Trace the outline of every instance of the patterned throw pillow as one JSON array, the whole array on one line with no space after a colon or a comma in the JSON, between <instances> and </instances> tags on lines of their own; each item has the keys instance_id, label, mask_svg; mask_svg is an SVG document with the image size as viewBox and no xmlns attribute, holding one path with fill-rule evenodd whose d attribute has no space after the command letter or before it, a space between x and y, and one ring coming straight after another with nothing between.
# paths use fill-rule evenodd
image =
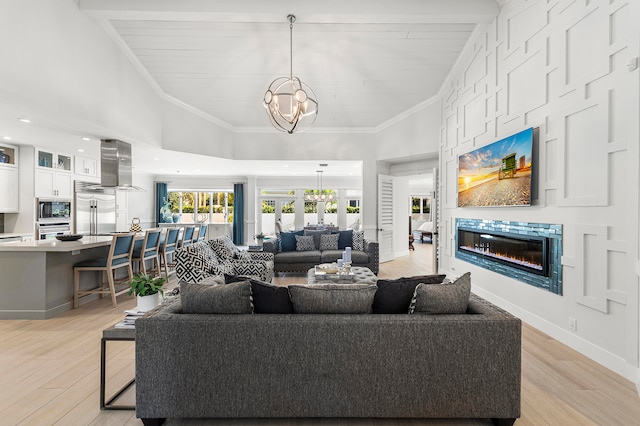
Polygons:
<instances>
[{"instance_id":1,"label":"patterned throw pillow","mask_svg":"<svg viewBox=\"0 0 640 426\"><path fill-rule=\"evenodd\" d=\"M409 309L409 314L419 313L424 314L462 314L466 313L469 300L471 284L470 279L470 273L468 272L451 283L435 284L426 285L421 283L416 288Z\"/></svg>"},{"instance_id":2,"label":"patterned throw pillow","mask_svg":"<svg viewBox=\"0 0 640 426\"><path fill-rule=\"evenodd\" d=\"M364 249L364 231L353 231L353 234L352 249L358 251L363 251Z\"/></svg>"},{"instance_id":3,"label":"patterned throw pillow","mask_svg":"<svg viewBox=\"0 0 640 426\"><path fill-rule=\"evenodd\" d=\"M251 254L249 252L245 251L239 251L237 254L237 259L243 262L251 262L252 260Z\"/></svg>"},{"instance_id":4,"label":"patterned throw pillow","mask_svg":"<svg viewBox=\"0 0 640 426\"><path fill-rule=\"evenodd\" d=\"M316 250L315 244L313 236L301 236L295 235L296 243L296 251L307 251Z\"/></svg>"},{"instance_id":5,"label":"patterned throw pillow","mask_svg":"<svg viewBox=\"0 0 640 426\"><path fill-rule=\"evenodd\" d=\"M319 250L338 250L338 246L339 234L327 234L325 235L320 235L320 239Z\"/></svg>"},{"instance_id":6,"label":"patterned throw pillow","mask_svg":"<svg viewBox=\"0 0 640 426\"><path fill-rule=\"evenodd\" d=\"M227 235L209 240L208 243L214 252L217 257L221 260L234 259L239 250Z\"/></svg>"}]
</instances>

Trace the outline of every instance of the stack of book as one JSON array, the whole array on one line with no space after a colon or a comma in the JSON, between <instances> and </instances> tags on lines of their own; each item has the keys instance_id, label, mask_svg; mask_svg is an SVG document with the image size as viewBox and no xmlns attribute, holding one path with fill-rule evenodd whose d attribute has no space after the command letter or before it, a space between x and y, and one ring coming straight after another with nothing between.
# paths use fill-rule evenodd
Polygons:
<instances>
[{"instance_id":1,"label":"stack of book","mask_svg":"<svg viewBox=\"0 0 640 426\"><path fill-rule=\"evenodd\" d=\"M248 251L251 252L259 252L263 251L263 246L261 245L249 245L248 247Z\"/></svg>"},{"instance_id":2,"label":"stack of book","mask_svg":"<svg viewBox=\"0 0 640 426\"><path fill-rule=\"evenodd\" d=\"M135 323L136 319L145 314L145 312L141 312L136 310L136 309L123 311L127 314L123 320L115 324L115 328L134 329L135 327Z\"/></svg>"}]
</instances>

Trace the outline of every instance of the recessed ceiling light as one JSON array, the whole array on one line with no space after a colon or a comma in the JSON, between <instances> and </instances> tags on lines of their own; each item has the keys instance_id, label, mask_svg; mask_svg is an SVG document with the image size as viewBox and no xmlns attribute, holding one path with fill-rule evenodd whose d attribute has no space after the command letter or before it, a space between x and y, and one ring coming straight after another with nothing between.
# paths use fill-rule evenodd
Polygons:
<instances>
[{"instance_id":1,"label":"recessed ceiling light","mask_svg":"<svg viewBox=\"0 0 640 426\"><path fill-rule=\"evenodd\" d=\"M26 118L21 118L18 120L24 123L31 123L31 120L30 120Z\"/></svg>"},{"instance_id":2,"label":"recessed ceiling light","mask_svg":"<svg viewBox=\"0 0 640 426\"><path fill-rule=\"evenodd\" d=\"M289 166L285 164L283 167L288 168Z\"/></svg>"},{"instance_id":3,"label":"recessed ceiling light","mask_svg":"<svg viewBox=\"0 0 640 426\"><path fill-rule=\"evenodd\" d=\"M82 140L85 141L90 141L91 139L87 137L82 137Z\"/></svg>"},{"instance_id":4,"label":"recessed ceiling light","mask_svg":"<svg viewBox=\"0 0 640 426\"><path fill-rule=\"evenodd\" d=\"M84 149L79 149L76 151L80 152L84 152Z\"/></svg>"},{"instance_id":5,"label":"recessed ceiling light","mask_svg":"<svg viewBox=\"0 0 640 426\"><path fill-rule=\"evenodd\" d=\"M160 159L157 157L155 157L154 160L157 161Z\"/></svg>"},{"instance_id":6,"label":"recessed ceiling light","mask_svg":"<svg viewBox=\"0 0 640 426\"><path fill-rule=\"evenodd\" d=\"M9 136L3 136L3 139L6 140L10 140L13 139Z\"/></svg>"}]
</instances>

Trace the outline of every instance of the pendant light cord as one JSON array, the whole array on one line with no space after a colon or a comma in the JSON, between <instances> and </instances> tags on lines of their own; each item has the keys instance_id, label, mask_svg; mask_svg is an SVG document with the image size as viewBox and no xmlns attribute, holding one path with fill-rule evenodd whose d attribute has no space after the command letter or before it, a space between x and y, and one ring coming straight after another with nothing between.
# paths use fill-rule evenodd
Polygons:
<instances>
[{"instance_id":1,"label":"pendant light cord","mask_svg":"<svg viewBox=\"0 0 640 426\"><path fill-rule=\"evenodd\" d=\"M292 39L293 23L295 19L294 15L289 15L290 27L290 77L291 81L293 79L292 72L292 54L293 56L292 49Z\"/></svg>"}]
</instances>

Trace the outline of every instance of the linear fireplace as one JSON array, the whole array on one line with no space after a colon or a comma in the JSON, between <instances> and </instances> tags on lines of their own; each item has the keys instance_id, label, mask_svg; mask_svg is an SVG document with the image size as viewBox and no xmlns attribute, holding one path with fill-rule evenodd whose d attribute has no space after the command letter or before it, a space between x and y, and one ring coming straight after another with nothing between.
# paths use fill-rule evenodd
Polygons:
<instances>
[{"instance_id":1,"label":"linear fireplace","mask_svg":"<svg viewBox=\"0 0 640 426\"><path fill-rule=\"evenodd\" d=\"M456 223L456 257L476 265L547 290L557 294L562 294L562 268L560 260L562 253L562 225L519 222L467 219L457 218Z\"/></svg>"}]
</instances>

